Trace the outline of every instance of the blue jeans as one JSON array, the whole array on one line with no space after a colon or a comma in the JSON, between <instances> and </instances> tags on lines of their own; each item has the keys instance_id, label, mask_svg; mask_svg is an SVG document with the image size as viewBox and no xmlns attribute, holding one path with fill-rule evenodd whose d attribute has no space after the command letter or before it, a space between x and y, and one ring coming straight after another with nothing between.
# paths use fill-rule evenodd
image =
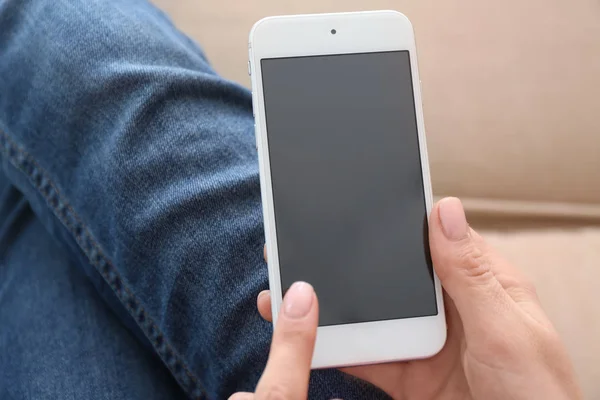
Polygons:
<instances>
[{"instance_id":1,"label":"blue jeans","mask_svg":"<svg viewBox=\"0 0 600 400\"><path fill-rule=\"evenodd\" d=\"M176 29L161 12L142 0L1 0L0 9L0 261L0 399L127 399L224 398L238 390L252 391L265 364L272 327L260 319L255 306L256 295L267 286L267 269L262 257L263 236L258 173L250 92L216 75L198 46ZM378 389L333 369L312 374L310 394L312 398L386 398Z\"/></svg>"}]
</instances>

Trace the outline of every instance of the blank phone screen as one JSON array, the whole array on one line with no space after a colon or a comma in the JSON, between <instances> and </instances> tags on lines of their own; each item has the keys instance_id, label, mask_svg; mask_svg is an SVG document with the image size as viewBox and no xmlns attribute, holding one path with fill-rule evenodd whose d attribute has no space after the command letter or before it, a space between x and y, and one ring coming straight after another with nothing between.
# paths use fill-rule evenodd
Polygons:
<instances>
[{"instance_id":1,"label":"blank phone screen","mask_svg":"<svg viewBox=\"0 0 600 400\"><path fill-rule=\"evenodd\" d=\"M427 219L409 51L262 59L261 63L277 242L282 289L284 293L296 281L305 281L314 285L320 304L320 326L366 322L436 315L437 307L427 236Z\"/></svg>"}]
</instances>

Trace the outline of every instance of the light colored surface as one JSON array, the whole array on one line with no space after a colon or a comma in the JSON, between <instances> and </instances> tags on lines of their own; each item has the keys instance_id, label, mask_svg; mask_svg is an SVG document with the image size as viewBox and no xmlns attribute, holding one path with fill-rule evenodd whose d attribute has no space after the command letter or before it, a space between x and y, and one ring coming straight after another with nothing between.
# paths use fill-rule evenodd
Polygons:
<instances>
[{"instance_id":1,"label":"light colored surface","mask_svg":"<svg viewBox=\"0 0 600 400\"><path fill-rule=\"evenodd\" d=\"M254 22L267 15L376 9L394 9L409 15L414 25L418 44L425 114L431 159L434 193L453 194L463 197L600 203L600 187L598 176L600 169L600 99L600 3L596 0L509 0L497 2L471 0L421 1L395 0L338 0L290 2L272 0L203 2L196 0L155 0L173 16L179 26L202 44L216 68L224 76L249 85L246 69L248 32Z\"/></svg>"},{"instance_id":2,"label":"light colored surface","mask_svg":"<svg viewBox=\"0 0 600 400\"><path fill-rule=\"evenodd\" d=\"M246 67L248 33L253 23L264 16L295 13L352 11L374 9L395 9L408 15L414 23L418 46L434 193L468 196L470 209L475 216L493 215L497 227L499 217L520 221L533 214L545 230L504 232L484 230L483 235L511 260L528 272L535 282L546 310L562 335L574 360L587 400L600 399L600 304L597 287L600 281L600 229L559 229L551 227L556 216L568 215L574 218L570 225L598 220L600 196L600 2L596 0L508 0L501 2L483 2L475 0L395 0L315 0L288 2L271 0L202 2L197 0L154 0L173 17L179 27L201 43L218 71L226 77L249 85Z\"/></svg>"}]
</instances>

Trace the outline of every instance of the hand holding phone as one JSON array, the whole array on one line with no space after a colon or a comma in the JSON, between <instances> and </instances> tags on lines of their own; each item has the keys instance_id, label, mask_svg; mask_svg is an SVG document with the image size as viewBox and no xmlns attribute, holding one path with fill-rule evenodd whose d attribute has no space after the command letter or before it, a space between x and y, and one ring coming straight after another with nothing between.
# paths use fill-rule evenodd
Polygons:
<instances>
[{"instance_id":1,"label":"hand holding phone","mask_svg":"<svg viewBox=\"0 0 600 400\"><path fill-rule=\"evenodd\" d=\"M343 371L368 381L381 388L393 398L438 399L455 398L491 400L516 399L574 400L583 398L576 382L572 366L561 341L541 307L531 283L515 268L493 251L477 233L468 227L460 201L452 198L442 200L433 208L430 229L431 249L436 268L451 301L447 301L449 329L448 340L443 350L431 359L345 368ZM317 298L308 284L294 284L283 301L284 315L277 323L268 364L255 393L236 393L229 400L239 400L277 398L292 400L306 399L311 355L317 328ZM284 311L290 300L298 300L299 288L304 288L305 300L309 294L310 304L301 318L289 318ZM271 320L270 296L263 292L257 297L258 308L264 319Z\"/></svg>"}]
</instances>

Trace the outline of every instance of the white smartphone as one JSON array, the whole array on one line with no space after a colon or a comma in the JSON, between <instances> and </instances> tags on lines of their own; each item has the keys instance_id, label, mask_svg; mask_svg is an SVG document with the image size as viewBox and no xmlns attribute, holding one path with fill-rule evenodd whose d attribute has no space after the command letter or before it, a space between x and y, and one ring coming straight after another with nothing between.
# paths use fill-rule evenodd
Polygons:
<instances>
[{"instance_id":1,"label":"white smartphone","mask_svg":"<svg viewBox=\"0 0 600 400\"><path fill-rule=\"evenodd\" d=\"M344 366L423 358L436 354L445 345L446 325L441 285L432 267L427 234L432 198L414 37L411 23L403 14L392 11L367 12L271 17L256 22L250 34L249 52L262 196L273 318L276 322L283 295L294 281L306 281L313 285L319 300L320 315L312 368Z\"/></svg>"}]
</instances>

